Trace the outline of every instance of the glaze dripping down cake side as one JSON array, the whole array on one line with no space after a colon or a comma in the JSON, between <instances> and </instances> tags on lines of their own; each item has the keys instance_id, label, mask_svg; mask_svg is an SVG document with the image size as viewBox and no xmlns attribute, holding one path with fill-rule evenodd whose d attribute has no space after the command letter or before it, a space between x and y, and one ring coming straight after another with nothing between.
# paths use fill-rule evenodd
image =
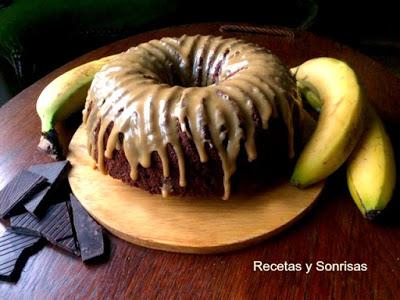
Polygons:
<instances>
[{"instance_id":1,"label":"glaze dripping down cake side","mask_svg":"<svg viewBox=\"0 0 400 300\"><path fill-rule=\"evenodd\" d=\"M96 74L89 91L83 115L87 133L88 151L96 162L99 170L132 185L154 193L175 194L219 195L227 200L231 192L231 179L250 166L260 165L293 156L293 113L298 97L295 82L288 70L277 57L262 47L240 40L209 36L185 36L178 38L165 38L144 43L121 54Z\"/></svg>"}]
</instances>

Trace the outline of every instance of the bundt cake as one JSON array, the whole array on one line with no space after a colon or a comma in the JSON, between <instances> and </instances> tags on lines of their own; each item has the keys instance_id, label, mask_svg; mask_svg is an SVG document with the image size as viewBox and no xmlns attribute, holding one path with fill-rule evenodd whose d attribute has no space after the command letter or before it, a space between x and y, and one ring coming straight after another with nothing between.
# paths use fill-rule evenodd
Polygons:
<instances>
[{"instance_id":1,"label":"bundt cake","mask_svg":"<svg viewBox=\"0 0 400 300\"><path fill-rule=\"evenodd\" d=\"M292 113L298 98L295 82L288 70L277 57L264 48L238 39L209 36L184 36L177 38L164 38L147 42L131 48L106 65L96 75L89 90L82 119L87 131L88 151L96 162L99 170L134 186L165 196L169 194L221 195L226 200L231 192L231 177L257 162L267 157L270 162L276 161L278 156L293 157L293 118Z\"/></svg>"}]
</instances>

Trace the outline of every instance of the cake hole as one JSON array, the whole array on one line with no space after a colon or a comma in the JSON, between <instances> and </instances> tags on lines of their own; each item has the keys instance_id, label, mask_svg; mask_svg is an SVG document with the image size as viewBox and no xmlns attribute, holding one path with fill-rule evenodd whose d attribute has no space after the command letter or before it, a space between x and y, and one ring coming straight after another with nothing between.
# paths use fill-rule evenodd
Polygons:
<instances>
[{"instance_id":1,"label":"cake hole","mask_svg":"<svg viewBox=\"0 0 400 300\"><path fill-rule=\"evenodd\" d=\"M164 65L166 69L170 75L170 78L167 83L172 86L191 87L205 87L219 82L220 77L222 70L222 68L225 63L230 50L226 49L221 56L220 54L216 65L215 70L212 74L209 70L211 66L210 65L206 66L204 64L204 57L199 58L198 62L196 62L191 59L193 63L197 63L197 66L189 66L185 68L182 67L182 62L178 62L179 66L169 63ZM207 79L203 82L202 76L204 68L207 68ZM208 81L211 84L207 84Z\"/></svg>"}]
</instances>

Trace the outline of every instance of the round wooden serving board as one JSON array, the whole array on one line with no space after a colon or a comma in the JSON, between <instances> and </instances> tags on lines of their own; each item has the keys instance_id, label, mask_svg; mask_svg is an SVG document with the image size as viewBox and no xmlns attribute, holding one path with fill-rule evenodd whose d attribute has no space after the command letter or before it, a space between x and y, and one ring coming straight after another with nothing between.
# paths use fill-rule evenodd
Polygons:
<instances>
[{"instance_id":1,"label":"round wooden serving board","mask_svg":"<svg viewBox=\"0 0 400 300\"><path fill-rule=\"evenodd\" d=\"M191 253L210 253L223 252L244 247L271 236L291 224L301 216L314 202L323 188L323 183L304 190L297 189L284 180L261 192L236 194L226 201L217 198L173 197L163 198L159 195L152 195L147 192L127 185L93 168L93 159L87 154L86 141L86 135L81 125L71 140L68 157L72 165L72 169L69 175L69 179L72 191L89 213L101 224L111 232L117 236L132 243L147 247L169 251Z\"/></svg>"}]
</instances>

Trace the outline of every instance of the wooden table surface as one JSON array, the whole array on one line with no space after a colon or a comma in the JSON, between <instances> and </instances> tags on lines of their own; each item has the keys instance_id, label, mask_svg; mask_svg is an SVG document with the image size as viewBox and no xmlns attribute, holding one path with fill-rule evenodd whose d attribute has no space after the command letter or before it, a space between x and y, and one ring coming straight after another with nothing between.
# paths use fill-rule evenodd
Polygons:
<instances>
[{"instance_id":1,"label":"wooden table surface","mask_svg":"<svg viewBox=\"0 0 400 300\"><path fill-rule=\"evenodd\" d=\"M397 193L382 222L370 223L363 219L348 194L343 174L339 172L328 181L326 188L316 205L303 219L281 234L257 245L243 250L217 255L194 255L171 253L148 249L131 244L111 236L111 258L106 264L86 266L78 259L48 246L28 260L18 284L0 283L0 299L177 299L325 299L396 299L400 298L400 200ZM56 70L20 93L0 109L0 188L4 186L18 171L32 164L51 161L36 149L40 133L40 123L35 111L36 99L43 88L53 79L67 70L88 61L121 51L150 39L185 34L209 34L240 37L267 47L277 54L291 67L315 56L331 56L346 60L353 66L365 88L368 99L380 112L390 132L399 158L400 100L400 81L376 62L347 47L305 32L282 33L274 30L266 33L219 32L220 24L214 23L174 27L136 35L91 52ZM293 272L253 272L253 264L255 260L271 263L289 262L296 263L336 263L346 262L368 264L367 272L322 272L314 269L307 275L305 271Z\"/></svg>"}]
</instances>

